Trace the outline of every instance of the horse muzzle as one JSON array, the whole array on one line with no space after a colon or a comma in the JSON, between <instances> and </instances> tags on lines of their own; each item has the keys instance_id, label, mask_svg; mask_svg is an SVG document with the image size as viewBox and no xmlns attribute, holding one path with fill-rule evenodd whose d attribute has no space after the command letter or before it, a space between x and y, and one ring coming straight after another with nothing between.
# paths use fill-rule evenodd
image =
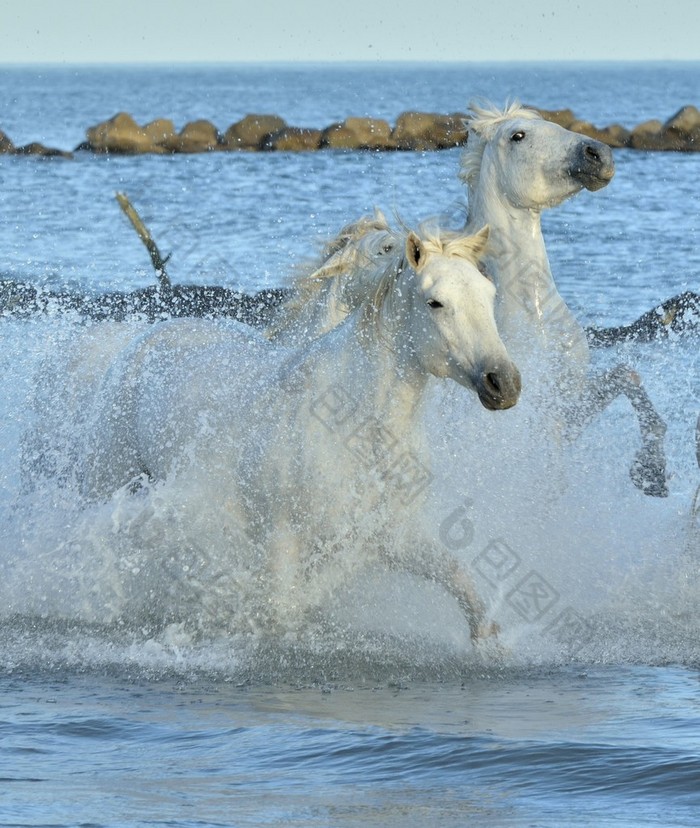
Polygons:
<instances>
[{"instance_id":1,"label":"horse muzzle","mask_svg":"<svg viewBox=\"0 0 700 828\"><path fill-rule=\"evenodd\" d=\"M482 372L476 390L482 405L489 410L503 410L513 407L518 401L522 388L520 372L514 364L504 368L498 367Z\"/></svg>"},{"instance_id":2,"label":"horse muzzle","mask_svg":"<svg viewBox=\"0 0 700 828\"><path fill-rule=\"evenodd\" d=\"M612 151L606 144L592 139L583 139L576 145L570 168L571 176L586 189L593 191L600 189L606 186L614 176L615 168Z\"/></svg>"}]
</instances>

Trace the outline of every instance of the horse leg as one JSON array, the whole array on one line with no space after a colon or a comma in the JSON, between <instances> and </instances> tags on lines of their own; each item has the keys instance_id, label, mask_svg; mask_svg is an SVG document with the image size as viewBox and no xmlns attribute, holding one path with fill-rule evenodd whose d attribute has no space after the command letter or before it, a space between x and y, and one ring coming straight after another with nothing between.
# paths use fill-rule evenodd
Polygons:
<instances>
[{"instance_id":1,"label":"horse leg","mask_svg":"<svg viewBox=\"0 0 700 828\"><path fill-rule=\"evenodd\" d=\"M642 439L642 447L638 450L630 470L630 475L634 484L647 495L659 497L668 497L665 455L663 443L667 425L656 411L637 373L624 364L619 364L614 368L590 379L579 401L577 412L578 425L584 426L607 407L617 396L626 395L637 415Z\"/></svg>"},{"instance_id":2,"label":"horse leg","mask_svg":"<svg viewBox=\"0 0 700 828\"><path fill-rule=\"evenodd\" d=\"M416 551L402 556L390 556L389 561L390 568L395 571L400 571L437 584L444 588L457 602L468 623L472 642L498 635L499 628L495 622L488 622L485 618L485 606L479 595L471 578L467 575L453 556L435 543L424 540Z\"/></svg>"}]
</instances>

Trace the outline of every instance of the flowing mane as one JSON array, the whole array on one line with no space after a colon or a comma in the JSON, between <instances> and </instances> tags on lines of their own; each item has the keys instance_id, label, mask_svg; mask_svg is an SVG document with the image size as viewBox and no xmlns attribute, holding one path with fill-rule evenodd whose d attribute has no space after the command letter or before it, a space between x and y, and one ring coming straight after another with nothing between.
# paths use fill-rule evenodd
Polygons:
<instances>
[{"instance_id":1,"label":"flowing mane","mask_svg":"<svg viewBox=\"0 0 700 828\"><path fill-rule=\"evenodd\" d=\"M283 311L292 315L320 292L327 281L347 270L349 265L355 266L355 260L363 255L354 244L371 232L377 231L390 233L391 229L383 213L377 209L373 215L367 215L343 227L335 238L325 244L318 258L312 262L300 265L292 280L291 286L295 295L283 305Z\"/></svg>"},{"instance_id":2,"label":"flowing mane","mask_svg":"<svg viewBox=\"0 0 700 828\"><path fill-rule=\"evenodd\" d=\"M497 128L506 121L518 118L533 120L541 120L541 116L536 110L524 107L517 99L506 103L502 110L487 102L481 105L473 101L469 103L470 116L468 120L469 139L461 160L459 178L470 186L477 181L486 144L492 139Z\"/></svg>"},{"instance_id":3,"label":"flowing mane","mask_svg":"<svg viewBox=\"0 0 700 828\"><path fill-rule=\"evenodd\" d=\"M394 250L394 235L381 210L375 210L374 215L366 215L342 228L338 235L326 244L317 259L297 268L291 283L291 295L278 309L273 321L267 328L266 335L269 339L274 340L310 331L320 333L332 327L353 308L357 306L357 302L348 299L348 293L359 288L354 282L360 282L366 273L373 279L377 257L381 260L382 268L386 262L380 254Z\"/></svg>"}]
</instances>

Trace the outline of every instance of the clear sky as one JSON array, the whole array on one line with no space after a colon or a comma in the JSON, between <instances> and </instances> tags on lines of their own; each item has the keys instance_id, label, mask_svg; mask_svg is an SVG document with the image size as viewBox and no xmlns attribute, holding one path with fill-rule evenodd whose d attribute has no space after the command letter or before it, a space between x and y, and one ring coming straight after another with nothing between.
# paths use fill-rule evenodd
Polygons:
<instances>
[{"instance_id":1,"label":"clear sky","mask_svg":"<svg viewBox=\"0 0 700 828\"><path fill-rule=\"evenodd\" d=\"M274 0L35 0L31 2L0 0L0 63L192 62L281 61L376 61L631 60L700 60L700 2L695 0L583 0L574 3L563 0Z\"/></svg>"}]
</instances>

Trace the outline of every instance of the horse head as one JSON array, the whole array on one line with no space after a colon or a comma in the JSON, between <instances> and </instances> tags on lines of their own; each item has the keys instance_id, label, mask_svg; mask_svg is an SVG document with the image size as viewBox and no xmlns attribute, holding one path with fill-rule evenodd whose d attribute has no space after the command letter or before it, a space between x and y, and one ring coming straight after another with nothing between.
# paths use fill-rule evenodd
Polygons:
<instances>
[{"instance_id":1,"label":"horse head","mask_svg":"<svg viewBox=\"0 0 700 828\"><path fill-rule=\"evenodd\" d=\"M501 110L472 103L468 142L462 161L460 176L470 188L470 203L477 188L495 190L508 205L518 208L539 210L556 206L583 189L597 190L607 185L614 175L614 163L611 149L607 145L543 119L537 112L514 103Z\"/></svg>"},{"instance_id":2,"label":"horse head","mask_svg":"<svg viewBox=\"0 0 700 828\"><path fill-rule=\"evenodd\" d=\"M517 403L521 389L520 373L510 358L498 333L494 316L495 286L479 269L478 265L488 242L489 228L484 226L476 235L450 237L443 241L438 234L409 232L405 241L405 260L412 279L406 291L400 279L397 290L400 296L407 296L410 306L408 317L408 346L424 371L439 377L449 378L476 392L482 404L490 410L508 409Z\"/></svg>"}]
</instances>

